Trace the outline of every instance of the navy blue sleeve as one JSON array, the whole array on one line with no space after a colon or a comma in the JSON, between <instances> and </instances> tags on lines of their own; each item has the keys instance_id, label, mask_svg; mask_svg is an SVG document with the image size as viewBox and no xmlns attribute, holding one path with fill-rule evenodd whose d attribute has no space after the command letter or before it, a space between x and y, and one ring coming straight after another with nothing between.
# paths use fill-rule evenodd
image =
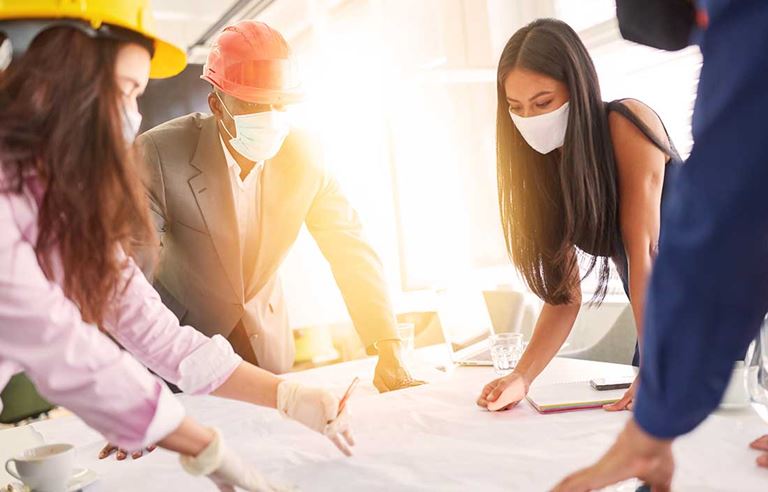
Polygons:
<instances>
[{"instance_id":1,"label":"navy blue sleeve","mask_svg":"<svg viewBox=\"0 0 768 492\"><path fill-rule=\"evenodd\" d=\"M644 430L658 438L672 438L692 430L717 407L727 384L733 365L756 335L768 306L768 3L764 0L705 0L700 2L708 11L710 22L700 42L704 59L693 121L694 149L672 185L671 193L664 208L659 251L649 289L641 366L641 380L635 406L635 419Z\"/></svg>"}]
</instances>

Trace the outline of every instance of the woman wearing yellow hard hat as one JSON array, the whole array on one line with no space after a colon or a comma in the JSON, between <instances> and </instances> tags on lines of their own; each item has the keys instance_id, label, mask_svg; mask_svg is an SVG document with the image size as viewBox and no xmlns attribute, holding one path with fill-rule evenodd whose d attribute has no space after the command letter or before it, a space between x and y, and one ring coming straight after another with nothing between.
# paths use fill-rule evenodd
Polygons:
<instances>
[{"instance_id":1,"label":"woman wearing yellow hard hat","mask_svg":"<svg viewBox=\"0 0 768 492\"><path fill-rule=\"evenodd\" d=\"M344 410L339 412L339 400L329 392L286 381L241 360L221 336L208 338L190 327L180 327L177 319L162 303L131 258L131 244L153 238L141 179L133 162L131 148L141 120L136 101L151 77L169 77L185 67L185 52L155 36L148 1L71 1L0 0L0 39L5 36L12 44L13 60L0 78L0 242L0 390L14 374L24 370L45 398L68 408L118 446L135 451L156 442L162 447L180 453L182 465L190 474L209 476L221 489L270 490L275 489L252 467L225 446L219 433L185 416L183 408L160 379L149 374L136 359L190 394L211 394L271 407L330 438L347 455L352 442ZM114 338L127 352L121 350L109 337Z\"/></svg>"},{"instance_id":2,"label":"woman wearing yellow hard hat","mask_svg":"<svg viewBox=\"0 0 768 492\"><path fill-rule=\"evenodd\" d=\"M157 36L149 0L0 0L0 19L3 23L3 31L14 41L13 48L16 54L24 53L38 34L53 27L62 26L75 28L91 38L104 38L135 42L150 46L152 55L150 66L150 78L164 78L174 76L186 67L186 56L183 50L169 42L163 40ZM62 52L62 56L66 57L70 54Z\"/></svg>"}]
</instances>

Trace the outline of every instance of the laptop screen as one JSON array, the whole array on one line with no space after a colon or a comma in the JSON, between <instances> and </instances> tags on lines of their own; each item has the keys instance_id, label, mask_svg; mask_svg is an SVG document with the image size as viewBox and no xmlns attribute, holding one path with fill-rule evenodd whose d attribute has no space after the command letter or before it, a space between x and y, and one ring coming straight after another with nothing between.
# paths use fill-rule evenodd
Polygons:
<instances>
[{"instance_id":1,"label":"laptop screen","mask_svg":"<svg viewBox=\"0 0 768 492\"><path fill-rule=\"evenodd\" d=\"M399 314L397 317L398 323L413 323L415 335L414 344L416 348L424 347L449 342L452 351L456 352L484 340L489 334L488 330L483 330L471 337L458 341L452 339L448 339L446 331L441 321L439 313L434 311L430 312L412 312Z\"/></svg>"},{"instance_id":2,"label":"laptop screen","mask_svg":"<svg viewBox=\"0 0 768 492\"><path fill-rule=\"evenodd\" d=\"M492 333L490 319L481 291L474 289L454 289L438 292L438 315L443 331L445 339L455 351L483 340Z\"/></svg>"}]
</instances>

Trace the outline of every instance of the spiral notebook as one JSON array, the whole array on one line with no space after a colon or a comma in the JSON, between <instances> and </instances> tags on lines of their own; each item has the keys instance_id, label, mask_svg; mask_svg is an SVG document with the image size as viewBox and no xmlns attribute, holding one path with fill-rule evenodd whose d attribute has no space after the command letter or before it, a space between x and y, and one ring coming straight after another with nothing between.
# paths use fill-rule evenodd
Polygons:
<instances>
[{"instance_id":1,"label":"spiral notebook","mask_svg":"<svg viewBox=\"0 0 768 492\"><path fill-rule=\"evenodd\" d=\"M614 403L623 397L626 389L599 391L592 388L588 381L580 381L580 382L560 383L535 386L530 389L526 398L537 411L544 414L550 413L600 408L604 405Z\"/></svg>"}]
</instances>

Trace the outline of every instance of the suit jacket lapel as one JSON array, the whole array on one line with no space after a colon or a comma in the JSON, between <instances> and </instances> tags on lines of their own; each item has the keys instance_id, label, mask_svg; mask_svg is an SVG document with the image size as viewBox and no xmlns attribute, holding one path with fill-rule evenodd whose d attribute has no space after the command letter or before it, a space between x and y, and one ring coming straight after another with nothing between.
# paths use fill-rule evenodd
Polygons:
<instances>
[{"instance_id":1,"label":"suit jacket lapel","mask_svg":"<svg viewBox=\"0 0 768 492\"><path fill-rule=\"evenodd\" d=\"M257 194L257 226L255 231L248 231L248 238L246 242L249 247L245 254L245 268L250 280L245 298L249 298L256 294L263 286L269 276L265 275L265 263L269 264L268 257L272 248L264 249L264 240L270 218L270 213L274 212L275 206L270 204L271 200L269 194L273 191L276 184L272 178L273 171L271 161L266 161L259 180ZM277 232L273 231L269 237L273 241L277 239Z\"/></svg>"},{"instance_id":2,"label":"suit jacket lapel","mask_svg":"<svg viewBox=\"0 0 768 492\"><path fill-rule=\"evenodd\" d=\"M190 164L201 172L189 179L189 185L203 216L218 256L232 287L234 294L239 301L243 301L243 287L242 268L237 219L231 187L229 172L221 145L216 120L212 115L203 122L197 147Z\"/></svg>"},{"instance_id":3,"label":"suit jacket lapel","mask_svg":"<svg viewBox=\"0 0 768 492\"><path fill-rule=\"evenodd\" d=\"M292 178L288 175L290 169L279 152L276 157L266 162L259 181L258 200L258 224L255 238L249 243L254 246L253 256L246 255L246 259L251 261L252 268L249 272L250 277L248 297L256 294L276 272L282 259L281 252L287 251L294 238L290 233L294 225L289 218L299 215L292 209L297 205L291 196L296 190L291 189Z\"/></svg>"}]
</instances>

